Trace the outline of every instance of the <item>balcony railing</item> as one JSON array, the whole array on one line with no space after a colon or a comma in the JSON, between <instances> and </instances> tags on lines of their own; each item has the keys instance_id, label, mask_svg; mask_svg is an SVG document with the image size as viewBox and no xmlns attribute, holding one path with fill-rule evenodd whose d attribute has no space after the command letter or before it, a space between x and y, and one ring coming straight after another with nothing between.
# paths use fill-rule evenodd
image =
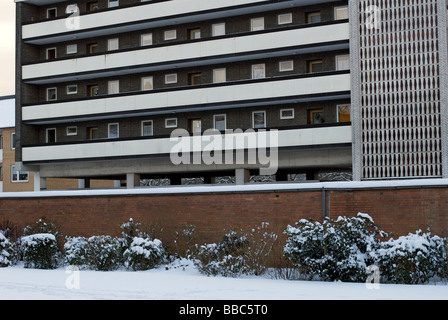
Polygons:
<instances>
[{"instance_id":1,"label":"balcony railing","mask_svg":"<svg viewBox=\"0 0 448 320\"><path fill-rule=\"evenodd\" d=\"M194 41L135 48L114 52L76 58L66 58L54 61L48 61L22 66L22 78L25 82L38 84L65 81L73 81L74 76L78 80L122 74L125 69L126 73L149 72L166 69L179 68L187 66L229 62L247 59L255 59L312 52L320 50L333 50L348 49L349 31L349 23L336 21L317 26L305 25L288 28L265 30L261 32L215 38L210 38Z\"/></svg>"},{"instance_id":2,"label":"balcony railing","mask_svg":"<svg viewBox=\"0 0 448 320\"><path fill-rule=\"evenodd\" d=\"M149 138L111 140L103 141L99 140L74 143L69 143L52 145L24 146L22 150L23 162L28 163L37 163L60 162L75 160L82 161L116 158L123 158L161 156L168 156L173 153L180 151L180 140L167 137L147 137ZM233 132L214 137L221 142L214 145L213 152L220 152L259 148L296 148L350 144L352 142L351 125L349 124L330 125L273 131L267 130L247 130L239 133ZM184 136L182 144L184 148L182 152L190 151L197 152L206 150L210 151L210 145L213 141L210 135L194 136ZM237 140L244 141L240 144Z\"/></svg>"},{"instance_id":3,"label":"balcony railing","mask_svg":"<svg viewBox=\"0 0 448 320\"><path fill-rule=\"evenodd\" d=\"M328 100L334 98L350 98L350 74L348 70L290 76L239 81L204 85L133 92L86 99L81 99L64 102L54 102L22 106L22 121L37 124L63 122L74 120L101 119L114 117L133 116L139 116L185 110L196 111L211 108L220 108L258 106L279 103L296 103L300 101L309 101L313 99Z\"/></svg>"}]
</instances>

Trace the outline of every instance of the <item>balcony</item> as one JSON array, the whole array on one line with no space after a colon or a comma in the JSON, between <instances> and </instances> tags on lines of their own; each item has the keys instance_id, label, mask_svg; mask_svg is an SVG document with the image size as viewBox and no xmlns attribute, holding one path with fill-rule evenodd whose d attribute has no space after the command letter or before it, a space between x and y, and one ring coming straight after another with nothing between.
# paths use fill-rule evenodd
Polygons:
<instances>
[{"instance_id":1,"label":"balcony","mask_svg":"<svg viewBox=\"0 0 448 320\"><path fill-rule=\"evenodd\" d=\"M24 146L22 150L24 163L32 164L73 161L90 161L117 158L125 158L167 156L175 149L178 153L179 140L163 137L149 137L149 138L106 140L98 140L85 142L50 145L30 146ZM328 147L340 145L349 145L352 141L351 124L342 124L344 125L322 126L281 130L276 131L277 135L270 135L268 131L248 131L241 133L230 133L217 137L222 138L221 145L217 144L213 150L222 152L236 150L265 147L267 142L268 146L275 147L274 141L278 141L277 146L279 150L286 148L310 148L318 146L324 146ZM212 140L210 135L192 136L185 137L183 146L190 146L191 151L203 151L209 147ZM244 143L240 145L236 141L237 137L244 137Z\"/></svg>"},{"instance_id":2,"label":"balcony","mask_svg":"<svg viewBox=\"0 0 448 320\"><path fill-rule=\"evenodd\" d=\"M212 109L272 105L283 103L294 103L309 101L350 98L350 72L346 71L337 71L270 78L244 80L222 83L134 92L71 101L46 103L26 106L22 106L22 122L36 124L62 123L68 121L118 118L134 116L141 116L170 113L178 111L196 111Z\"/></svg>"},{"instance_id":3,"label":"balcony","mask_svg":"<svg viewBox=\"0 0 448 320\"><path fill-rule=\"evenodd\" d=\"M231 35L172 44L166 44L143 48L126 49L115 53L98 54L76 58L66 58L58 60L32 64L22 66L22 78L24 82L39 85L66 81L81 80L135 73L152 72L160 70L239 61L250 59L259 59L296 54L301 54L320 51L340 50L349 48L349 22L332 21L317 26L307 25L296 26L292 28L272 29L254 33L245 33L241 35Z\"/></svg>"},{"instance_id":4,"label":"balcony","mask_svg":"<svg viewBox=\"0 0 448 320\"><path fill-rule=\"evenodd\" d=\"M193 22L205 20L219 19L225 17L248 14L270 10L279 10L289 8L293 6L303 6L329 2L329 0L301 0L279 1L257 0L228 0L224 2L220 0L173 0L153 3L148 2L82 14L76 18L69 15L48 21L27 24L22 26L22 37L25 42L38 45L95 37L119 33ZM28 0L28 3L40 5L60 1Z\"/></svg>"}]
</instances>

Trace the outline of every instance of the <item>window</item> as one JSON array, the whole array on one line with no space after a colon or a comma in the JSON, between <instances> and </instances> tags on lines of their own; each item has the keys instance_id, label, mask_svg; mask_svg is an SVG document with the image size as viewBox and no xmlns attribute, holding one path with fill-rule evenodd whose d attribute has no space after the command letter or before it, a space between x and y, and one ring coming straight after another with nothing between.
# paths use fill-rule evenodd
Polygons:
<instances>
[{"instance_id":1,"label":"window","mask_svg":"<svg viewBox=\"0 0 448 320\"><path fill-rule=\"evenodd\" d=\"M87 5L87 11L94 11L99 9L99 6L97 1L93 1L95 2L88 2Z\"/></svg>"},{"instance_id":2,"label":"window","mask_svg":"<svg viewBox=\"0 0 448 320\"><path fill-rule=\"evenodd\" d=\"M57 88L47 88L47 101L53 101L57 100Z\"/></svg>"},{"instance_id":3,"label":"window","mask_svg":"<svg viewBox=\"0 0 448 320\"><path fill-rule=\"evenodd\" d=\"M175 74L169 74L165 75L165 84L168 84L177 83L177 73L173 73Z\"/></svg>"},{"instance_id":4,"label":"window","mask_svg":"<svg viewBox=\"0 0 448 320\"><path fill-rule=\"evenodd\" d=\"M151 76L147 77L142 77L141 82L141 90L145 91L146 90L152 90L153 88L153 77Z\"/></svg>"},{"instance_id":5,"label":"window","mask_svg":"<svg viewBox=\"0 0 448 320\"><path fill-rule=\"evenodd\" d=\"M308 110L307 113L307 123L310 124L319 124L324 122L323 114L323 110L321 109L316 109L312 110Z\"/></svg>"},{"instance_id":6,"label":"window","mask_svg":"<svg viewBox=\"0 0 448 320\"><path fill-rule=\"evenodd\" d=\"M176 30L168 30L164 32L164 40L173 40L177 38L177 35Z\"/></svg>"},{"instance_id":7,"label":"window","mask_svg":"<svg viewBox=\"0 0 448 320\"><path fill-rule=\"evenodd\" d=\"M87 53L92 54L98 52L98 43L91 43L87 44Z\"/></svg>"},{"instance_id":8,"label":"window","mask_svg":"<svg viewBox=\"0 0 448 320\"><path fill-rule=\"evenodd\" d=\"M306 13L306 22L309 23L316 23L321 22L321 15L319 11L315 12L312 12Z\"/></svg>"},{"instance_id":9,"label":"window","mask_svg":"<svg viewBox=\"0 0 448 320\"><path fill-rule=\"evenodd\" d=\"M307 73L322 72L323 70L322 64L322 60L320 59L316 60L313 60L307 61Z\"/></svg>"},{"instance_id":10,"label":"window","mask_svg":"<svg viewBox=\"0 0 448 320\"><path fill-rule=\"evenodd\" d=\"M200 39L201 37L201 30L198 28L194 28L196 29L190 29L189 32L189 39Z\"/></svg>"},{"instance_id":11,"label":"window","mask_svg":"<svg viewBox=\"0 0 448 320\"><path fill-rule=\"evenodd\" d=\"M50 8L48 9L47 10L47 17L48 19L52 19L57 17L57 8Z\"/></svg>"},{"instance_id":12,"label":"window","mask_svg":"<svg viewBox=\"0 0 448 320\"><path fill-rule=\"evenodd\" d=\"M280 119L294 119L294 109L290 108L292 109L281 109L280 112Z\"/></svg>"},{"instance_id":13,"label":"window","mask_svg":"<svg viewBox=\"0 0 448 320\"><path fill-rule=\"evenodd\" d=\"M0 180L4 179L3 178L3 167L1 162L0 164Z\"/></svg>"},{"instance_id":14,"label":"window","mask_svg":"<svg viewBox=\"0 0 448 320\"><path fill-rule=\"evenodd\" d=\"M224 68L220 68L218 69L213 69L213 83L219 83L226 82L226 69Z\"/></svg>"},{"instance_id":15,"label":"window","mask_svg":"<svg viewBox=\"0 0 448 320\"><path fill-rule=\"evenodd\" d=\"M95 85L88 85L87 88L88 95L92 97L93 96L98 96L99 94L99 88L97 84L93 84Z\"/></svg>"},{"instance_id":16,"label":"window","mask_svg":"<svg viewBox=\"0 0 448 320\"><path fill-rule=\"evenodd\" d=\"M55 143L56 141L56 129L54 128L49 128L47 129L46 130L46 143Z\"/></svg>"},{"instance_id":17,"label":"window","mask_svg":"<svg viewBox=\"0 0 448 320\"><path fill-rule=\"evenodd\" d=\"M69 126L66 128L66 132L67 136L73 136L77 135L77 126Z\"/></svg>"},{"instance_id":18,"label":"window","mask_svg":"<svg viewBox=\"0 0 448 320\"><path fill-rule=\"evenodd\" d=\"M264 18L262 17L258 17L260 18L255 18L251 19L251 31L265 30L264 29Z\"/></svg>"},{"instance_id":19,"label":"window","mask_svg":"<svg viewBox=\"0 0 448 320\"><path fill-rule=\"evenodd\" d=\"M177 127L177 118L169 118L165 119L165 128L173 128Z\"/></svg>"},{"instance_id":20,"label":"window","mask_svg":"<svg viewBox=\"0 0 448 320\"><path fill-rule=\"evenodd\" d=\"M280 72L291 71L294 69L294 65L293 60L289 60L287 61L280 61L279 64L279 70Z\"/></svg>"},{"instance_id":21,"label":"window","mask_svg":"<svg viewBox=\"0 0 448 320\"><path fill-rule=\"evenodd\" d=\"M252 79L256 79L265 78L265 64L255 64L257 65L252 65Z\"/></svg>"},{"instance_id":22,"label":"window","mask_svg":"<svg viewBox=\"0 0 448 320\"><path fill-rule=\"evenodd\" d=\"M69 54L73 54L77 53L77 44L71 44L66 46L66 53Z\"/></svg>"},{"instance_id":23,"label":"window","mask_svg":"<svg viewBox=\"0 0 448 320\"><path fill-rule=\"evenodd\" d=\"M16 141L15 138L15 132L12 132L11 135L11 143L10 141L11 146L11 150L15 150Z\"/></svg>"},{"instance_id":24,"label":"window","mask_svg":"<svg viewBox=\"0 0 448 320\"><path fill-rule=\"evenodd\" d=\"M252 127L255 128L265 128L266 126L266 115L265 111L257 111L252 113Z\"/></svg>"},{"instance_id":25,"label":"window","mask_svg":"<svg viewBox=\"0 0 448 320\"><path fill-rule=\"evenodd\" d=\"M142 136L152 136L153 134L153 122L152 120L148 120L146 121L142 121L141 124Z\"/></svg>"},{"instance_id":26,"label":"window","mask_svg":"<svg viewBox=\"0 0 448 320\"><path fill-rule=\"evenodd\" d=\"M218 115L214 115L213 117L214 125L214 129L221 131L225 131L226 129L226 116L225 114L222 114Z\"/></svg>"},{"instance_id":27,"label":"window","mask_svg":"<svg viewBox=\"0 0 448 320\"><path fill-rule=\"evenodd\" d=\"M120 6L119 5L119 1L117 0L109 0L108 5L109 8L116 7Z\"/></svg>"},{"instance_id":28,"label":"window","mask_svg":"<svg viewBox=\"0 0 448 320\"><path fill-rule=\"evenodd\" d=\"M188 84L191 85L196 85L201 84L201 81L202 77L201 73L192 73L188 75L188 80L189 80Z\"/></svg>"},{"instance_id":29,"label":"window","mask_svg":"<svg viewBox=\"0 0 448 320\"><path fill-rule=\"evenodd\" d=\"M348 54L344 55L337 55L335 59L336 59L336 70L346 70L350 69L349 56Z\"/></svg>"},{"instance_id":30,"label":"window","mask_svg":"<svg viewBox=\"0 0 448 320\"><path fill-rule=\"evenodd\" d=\"M57 56L57 52L56 48L47 48L46 51L46 59L48 60L55 59Z\"/></svg>"},{"instance_id":31,"label":"window","mask_svg":"<svg viewBox=\"0 0 448 320\"><path fill-rule=\"evenodd\" d=\"M292 23L292 13L287 13L285 14L279 14L278 17L278 23L279 25L284 24L288 24Z\"/></svg>"},{"instance_id":32,"label":"window","mask_svg":"<svg viewBox=\"0 0 448 320\"><path fill-rule=\"evenodd\" d=\"M111 39L108 39L108 51L118 50L119 48L119 38L115 38Z\"/></svg>"},{"instance_id":33,"label":"window","mask_svg":"<svg viewBox=\"0 0 448 320\"><path fill-rule=\"evenodd\" d=\"M108 126L108 138L111 139L115 138L119 138L119 124L117 123L109 123Z\"/></svg>"},{"instance_id":34,"label":"window","mask_svg":"<svg viewBox=\"0 0 448 320\"><path fill-rule=\"evenodd\" d=\"M212 36L216 36L225 35L225 23L217 23L212 25Z\"/></svg>"},{"instance_id":35,"label":"window","mask_svg":"<svg viewBox=\"0 0 448 320\"><path fill-rule=\"evenodd\" d=\"M115 80L111 81L108 81L108 94L115 94L119 93L119 80Z\"/></svg>"},{"instance_id":36,"label":"window","mask_svg":"<svg viewBox=\"0 0 448 320\"><path fill-rule=\"evenodd\" d=\"M141 46L145 46L152 45L153 42L152 33L148 33L146 34L142 34L141 37Z\"/></svg>"},{"instance_id":37,"label":"window","mask_svg":"<svg viewBox=\"0 0 448 320\"><path fill-rule=\"evenodd\" d=\"M29 175L28 171L17 171L14 164L11 167L11 182L28 182L29 180Z\"/></svg>"},{"instance_id":38,"label":"window","mask_svg":"<svg viewBox=\"0 0 448 320\"><path fill-rule=\"evenodd\" d=\"M347 105L337 105L337 121L340 122L349 122L351 121L350 114L350 104L345 104Z\"/></svg>"},{"instance_id":39,"label":"window","mask_svg":"<svg viewBox=\"0 0 448 320\"><path fill-rule=\"evenodd\" d=\"M334 20L339 20L348 19L348 6L340 6L334 8Z\"/></svg>"},{"instance_id":40,"label":"window","mask_svg":"<svg viewBox=\"0 0 448 320\"><path fill-rule=\"evenodd\" d=\"M78 88L78 86L76 85L67 85L67 95L77 94Z\"/></svg>"}]
</instances>

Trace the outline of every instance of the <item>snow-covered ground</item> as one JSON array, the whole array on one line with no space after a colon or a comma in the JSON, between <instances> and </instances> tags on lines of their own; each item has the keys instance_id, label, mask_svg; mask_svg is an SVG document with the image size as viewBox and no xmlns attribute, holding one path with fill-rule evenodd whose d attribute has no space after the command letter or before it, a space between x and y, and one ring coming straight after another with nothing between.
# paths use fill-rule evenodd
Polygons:
<instances>
[{"instance_id":1,"label":"snow-covered ground","mask_svg":"<svg viewBox=\"0 0 448 320\"><path fill-rule=\"evenodd\" d=\"M448 284L444 283L417 285L379 284L378 288L368 288L365 283L353 283L281 280L264 277L247 276L238 278L214 277L208 277L200 274L193 266L162 268L138 272L122 270L104 272L88 270L72 271L64 267L53 270L26 269L21 265L0 269L0 299L5 300L11 299L30 300L116 300L140 300L247 300L251 301L262 300L419 300L448 300Z\"/></svg>"}]
</instances>

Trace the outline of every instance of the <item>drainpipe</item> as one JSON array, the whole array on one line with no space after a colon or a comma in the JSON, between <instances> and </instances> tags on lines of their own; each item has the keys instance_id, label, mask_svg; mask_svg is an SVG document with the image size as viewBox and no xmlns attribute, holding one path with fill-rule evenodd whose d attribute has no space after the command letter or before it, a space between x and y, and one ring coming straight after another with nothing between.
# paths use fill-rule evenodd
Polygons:
<instances>
[{"instance_id":1,"label":"drainpipe","mask_svg":"<svg viewBox=\"0 0 448 320\"><path fill-rule=\"evenodd\" d=\"M326 217L326 194L325 187L322 187L322 221L324 221Z\"/></svg>"}]
</instances>

